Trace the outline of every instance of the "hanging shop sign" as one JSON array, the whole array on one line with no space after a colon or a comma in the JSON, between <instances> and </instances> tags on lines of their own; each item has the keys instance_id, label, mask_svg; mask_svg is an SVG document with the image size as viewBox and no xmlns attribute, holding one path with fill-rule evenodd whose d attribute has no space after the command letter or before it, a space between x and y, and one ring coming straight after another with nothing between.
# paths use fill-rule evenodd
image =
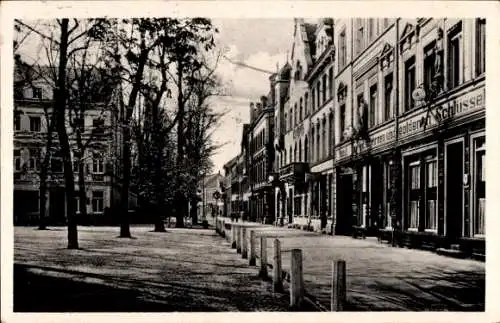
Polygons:
<instances>
[{"instance_id":1,"label":"hanging shop sign","mask_svg":"<svg viewBox=\"0 0 500 323\"><path fill-rule=\"evenodd\" d=\"M405 119L402 119L398 127L399 138L405 138L414 135L419 132L432 128L440 124L441 122L466 115L485 108L485 88L483 87L469 92L444 103L430 108L431 109L423 108L417 113L410 116Z\"/></svg>"}]
</instances>

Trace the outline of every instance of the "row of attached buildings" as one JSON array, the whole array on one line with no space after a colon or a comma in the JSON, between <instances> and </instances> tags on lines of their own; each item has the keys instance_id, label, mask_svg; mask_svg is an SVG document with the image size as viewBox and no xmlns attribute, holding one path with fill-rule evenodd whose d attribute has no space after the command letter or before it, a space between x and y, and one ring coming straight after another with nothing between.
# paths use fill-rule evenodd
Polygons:
<instances>
[{"instance_id":1,"label":"row of attached buildings","mask_svg":"<svg viewBox=\"0 0 500 323\"><path fill-rule=\"evenodd\" d=\"M402 245L426 248L458 248L471 253L485 255L485 105L485 19L453 19L351 18L347 19L322 19L313 24L296 18L289 62L270 77L270 92L257 103L250 103L250 122L243 126L240 154L225 165L224 213L228 216L239 214L253 221L281 224L298 224L333 234L358 236L375 235Z\"/></svg>"}]
</instances>

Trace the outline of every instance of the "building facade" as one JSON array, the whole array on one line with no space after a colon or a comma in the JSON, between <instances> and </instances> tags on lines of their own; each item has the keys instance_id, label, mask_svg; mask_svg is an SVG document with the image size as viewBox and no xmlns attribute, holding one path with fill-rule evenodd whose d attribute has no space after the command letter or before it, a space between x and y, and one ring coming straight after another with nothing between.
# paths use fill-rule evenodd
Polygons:
<instances>
[{"instance_id":1,"label":"building facade","mask_svg":"<svg viewBox=\"0 0 500 323\"><path fill-rule=\"evenodd\" d=\"M463 249L484 254L484 183L485 130L484 53L485 21L480 19L357 19L339 20L335 22L339 63L336 67L336 87L337 97L335 111L337 122L335 153L337 180L337 218L336 231L340 234L367 234L377 232L399 244L433 249L458 245Z\"/></svg>"},{"instance_id":2,"label":"building facade","mask_svg":"<svg viewBox=\"0 0 500 323\"><path fill-rule=\"evenodd\" d=\"M52 128L53 134L51 156L47 166L47 184L45 217L47 225L66 224L66 203L62 157L59 153L58 143L55 128L51 127L53 103L53 87L47 74L49 70L43 66L38 69L25 65L18 65L15 73L14 132L14 223L24 225L38 224L40 214L40 184L49 128ZM105 215L106 211L110 211L113 191L112 178L113 170L111 151L112 134L109 130L112 124L110 109L102 109L102 102L97 102L87 107L79 122L82 141L88 146L82 154L76 143L75 121L67 117L67 130L70 141L75 181L77 222L84 224L109 222L110 218ZM79 159L83 169L86 200L80 202L79 189ZM80 216L83 207L89 216L85 219Z\"/></svg>"},{"instance_id":3,"label":"building facade","mask_svg":"<svg viewBox=\"0 0 500 323\"><path fill-rule=\"evenodd\" d=\"M269 180L269 176L272 171L274 159L273 138L274 140L274 111L271 103L272 101L271 95L260 97L260 102L250 103L250 122L247 135L248 145L247 163L249 172L249 184L250 188L249 207L249 220L257 222L270 223L274 223L274 200L273 187Z\"/></svg>"}]
</instances>

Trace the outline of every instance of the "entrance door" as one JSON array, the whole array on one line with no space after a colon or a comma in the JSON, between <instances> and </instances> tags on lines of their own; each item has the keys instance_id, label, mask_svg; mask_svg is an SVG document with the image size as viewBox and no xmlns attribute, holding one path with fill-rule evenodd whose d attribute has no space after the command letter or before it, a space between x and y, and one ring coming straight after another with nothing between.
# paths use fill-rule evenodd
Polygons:
<instances>
[{"instance_id":1,"label":"entrance door","mask_svg":"<svg viewBox=\"0 0 500 323\"><path fill-rule=\"evenodd\" d=\"M352 199L353 177L350 173L347 175L340 175L339 180L337 194L337 219L336 224L335 233L339 235L350 235L352 231Z\"/></svg>"},{"instance_id":2,"label":"entrance door","mask_svg":"<svg viewBox=\"0 0 500 323\"><path fill-rule=\"evenodd\" d=\"M463 145L462 141L457 143L454 143L447 146L446 156L447 160L446 189L446 234L452 241L462 236L463 208Z\"/></svg>"}]
</instances>

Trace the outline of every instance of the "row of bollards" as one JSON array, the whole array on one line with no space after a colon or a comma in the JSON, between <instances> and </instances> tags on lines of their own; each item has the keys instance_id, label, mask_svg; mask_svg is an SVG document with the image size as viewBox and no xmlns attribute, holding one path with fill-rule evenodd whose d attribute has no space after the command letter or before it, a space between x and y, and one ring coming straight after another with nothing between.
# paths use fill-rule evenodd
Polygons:
<instances>
[{"instance_id":1,"label":"row of bollards","mask_svg":"<svg viewBox=\"0 0 500 323\"><path fill-rule=\"evenodd\" d=\"M260 225L256 225L233 223L230 222L230 232L226 232L226 224L224 219L217 219L216 224L216 232L227 239L231 243L231 247L237 251L244 259L248 259L250 266L255 266L257 256L256 252L257 238L257 230ZM304 286L303 263L303 255L301 249L291 249L290 277L290 309L295 310L300 309L304 300L305 291ZM332 263L331 311L343 311L346 299L346 263L342 260L337 260ZM273 272L272 278L273 286L273 292L284 292L281 249L281 243L279 239L274 239ZM268 275L267 252L267 237L263 232L260 236L260 265L259 276L263 279L269 279Z\"/></svg>"}]
</instances>

